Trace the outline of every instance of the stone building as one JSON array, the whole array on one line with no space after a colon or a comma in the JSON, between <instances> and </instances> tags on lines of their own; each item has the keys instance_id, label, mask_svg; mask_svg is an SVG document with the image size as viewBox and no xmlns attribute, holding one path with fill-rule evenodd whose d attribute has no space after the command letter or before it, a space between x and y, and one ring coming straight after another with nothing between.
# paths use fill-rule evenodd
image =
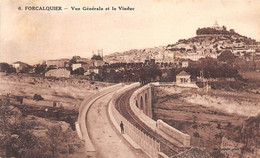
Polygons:
<instances>
[{"instance_id":1,"label":"stone building","mask_svg":"<svg viewBox=\"0 0 260 158\"><path fill-rule=\"evenodd\" d=\"M187 84L191 83L191 78L190 80L191 75L190 75L186 72L184 70L182 71L178 74L176 76L176 84Z\"/></svg>"},{"instance_id":2,"label":"stone building","mask_svg":"<svg viewBox=\"0 0 260 158\"><path fill-rule=\"evenodd\" d=\"M189 66L189 62L187 61L182 61L182 66L181 64L182 68L185 68Z\"/></svg>"},{"instance_id":3,"label":"stone building","mask_svg":"<svg viewBox=\"0 0 260 158\"><path fill-rule=\"evenodd\" d=\"M65 68L69 67L69 59L59 59L55 60L47 60L46 63L47 67L51 67L50 66L58 68Z\"/></svg>"}]
</instances>

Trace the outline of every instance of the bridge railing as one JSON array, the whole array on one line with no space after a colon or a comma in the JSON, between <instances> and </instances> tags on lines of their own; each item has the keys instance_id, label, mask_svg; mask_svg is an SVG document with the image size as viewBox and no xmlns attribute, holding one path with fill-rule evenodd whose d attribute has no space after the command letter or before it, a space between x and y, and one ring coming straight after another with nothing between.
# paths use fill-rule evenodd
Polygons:
<instances>
[{"instance_id":1,"label":"bridge railing","mask_svg":"<svg viewBox=\"0 0 260 158\"><path fill-rule=\"evenodd\" d=\"M180 144L179 145L179 146L186 147L190 147L190 135L184 133L172 127L163 121L161 120L157 120L157 126L158 130L156 131L160 130L169 136L170 136L168 140L171 142L176 143ZM179 142L176 142L177 141Z\"/></svg>"},{"instance_id":2,"label":"bridge railing","mask_svg":"<svg viewBox=\"0 0 260 158\"><path fill-rule=\"evenodd\" d=\"M130 106L132 111L140 120L157 133L163 137L170 142L176 145L181 148L190 147L190 136L172 127L163 121L162 120L158 120L156 121L149 117L145 114L144 115L143 110L139 109L136 105L136 101L138 98L137 96L144 91L150 86L156 86L160 85L158 81L157 83L155 83L149 84L138 89L134 92L130 98Z\"/></svg>"},{"instance_id":3,"label":"bridge railing","mask_svg":"<svg viewBox=\"0 0 260 158\"><path fill-rule=\"evenodd\" d=\"M123 117L115 107L115 103L121 94L129 89L133 88L133 86L129 85L131 86L126 87L123 89L116 92L113 96L111 102L112 114L119 128L119 125L122 120L124 124L125 133L137 144L149 155L154 158L158 158L158 154L160 151L160 143L147 135L140 129L139 129L132 124L125 118Z\"/></svg>"}]
</instances>

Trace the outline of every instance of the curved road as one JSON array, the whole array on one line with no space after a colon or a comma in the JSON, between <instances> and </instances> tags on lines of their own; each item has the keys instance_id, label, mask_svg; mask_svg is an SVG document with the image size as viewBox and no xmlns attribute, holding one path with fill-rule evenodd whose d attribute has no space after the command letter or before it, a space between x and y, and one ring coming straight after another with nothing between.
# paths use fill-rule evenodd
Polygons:
<instances>
[{"instance_id":1,"label":"curved road","mask_svg":"<svg viewBox=\"0 0 260 158\"><path fill-rule=\"evenodd\" d=\"M108 104L113 94L114 93L110 93L100 98L92 104L92 105L87 114L86 119L86 126L87 126L90 138L94 146L97 151L96 157L99 158L125 158L123 157L132 158L148 158L148 156L141 150L137 150L132 147L121 135L115 128L112 124L109 118L108 111Z\"/></svg>"},{"instance_id":2,"label":"curved road","mask_svg":"<svg viewBox=\"0 0 260 158\"><path fill-rule=\"evenodd\" d=\"M140 129L148 135L153 138L159 142L160 142L160 151L164 153L169 156L172 156L179 153L181 150L176 146L171 143L155 132L151 129L145 124L140 120L138 118L132 111L130 107L129 100L132 94L135 90L139 88L140 87L136 88L135 88L126 92L122 95L116 100L116 107L118 110L125 118L139 129Z\"/></svg>"}]
</instances>

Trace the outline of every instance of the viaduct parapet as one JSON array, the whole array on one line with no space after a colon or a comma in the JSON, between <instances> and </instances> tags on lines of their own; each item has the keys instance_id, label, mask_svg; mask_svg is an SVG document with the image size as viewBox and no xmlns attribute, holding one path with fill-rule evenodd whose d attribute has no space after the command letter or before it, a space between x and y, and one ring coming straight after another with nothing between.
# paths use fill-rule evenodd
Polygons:
<instances>
[{"instance_id":1,"label":"viaduct parapet","mask_svg":"<svg viewBox=\"0 0 260 158\"><path fill-rule=\"evenodd\" d=\"M130 105L131 109L139 119L145 123L145 124L163 137L168 140L172 143L181 148L185 148L190 147L190 136L172 127L163 121L162 120L158 120L156 121L152 119L153 117L152 100L153 96L153 87L156 86L160 86L158 83L156 84L149 84L142 87L136 90L132 95L130 99Z\"/></svg>"}]
</instances>

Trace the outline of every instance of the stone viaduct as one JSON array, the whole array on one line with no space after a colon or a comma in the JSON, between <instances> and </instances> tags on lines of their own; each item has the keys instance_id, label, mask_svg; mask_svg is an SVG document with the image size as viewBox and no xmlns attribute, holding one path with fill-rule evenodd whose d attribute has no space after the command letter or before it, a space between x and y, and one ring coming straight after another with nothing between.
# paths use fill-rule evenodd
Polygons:
<instances>
[{"instance_id":1,"label":"stone viaduct","mask_svg":"<svg viewBox=\"0 0 260 158\"><path fill-rule=\"evenodd\" d=\"M136 107L138 107L141 111L142 112L149 117L152 118L153 113L152 110L152 87L150 86L146 86L141 88L136 91L136 94L134 98Z\"/></svg>"},{"instance_id":2,"label":"stone viaduct","mask_svg":"<svg viewBox=\"0 0 260 158\"><path fill-rule=\"evenodd\" d=\"M103 96L109 93L114 93L114 94L110 101L108 111L110 118L115 126L119 131L119 123L123 120L125 128L126 135L124 135L127 140L131 139L129 144L137 144L151 157L156 158L168 158L165 154L160 152L160 144L148 136L144 134L141 130L137 128L125 119L118 111L115 107L115 103L117 98L124 93L129 90L136 87L141 85L138 83L132 83L134 84L126 85L120 84L109 87L96 94L85 99L82 103L80 107L78 121L74 124L76 124L76 129L80 139L81 139L85 142L86 152L94 152L96 151L88 135L85 119L88 110L94 101ZM131 110L139 119L154 131L175 145L180 148L190 148L190 136L170 126L161 120L153 120L152 100L153 98L153 87L161 85L158 83L153 83L141 87L134 91L129 100ZM130 143L134 141L136 143Z\"/></svg>"},{"instance_id":3,"label":"stone viaduct","mask_svg":"<svg viewBox=\"0 0 260 158\"><path fill-rule=\"evenodd\" d=\"M156 86L160 86L160 84L158 83L154 83L152 84L148 84L136 90L132 95L130 99L130 105L131 109L139 119L145 123L145 124L163 137L179 147L190 147L190 136L168 125L168 124L161 120L156 120L156 121L152 119L153 117L152 99L153 97L153 87Z\"/></svg>"}]
</instances>

